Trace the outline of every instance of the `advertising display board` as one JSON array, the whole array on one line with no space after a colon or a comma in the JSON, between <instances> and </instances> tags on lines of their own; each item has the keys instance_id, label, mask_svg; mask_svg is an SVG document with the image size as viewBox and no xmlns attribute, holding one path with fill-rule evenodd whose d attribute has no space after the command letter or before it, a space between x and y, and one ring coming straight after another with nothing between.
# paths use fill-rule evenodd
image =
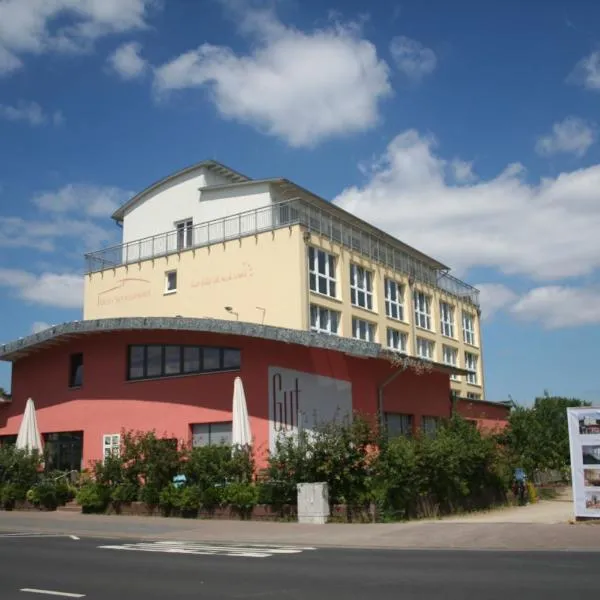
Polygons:
<instances>
[{"instance_id":1,"label":"advertising display board","mask_svg":"<svg viewBox=\"0 0 600 600\"><path fill-rule=\"evenodd\" d=\"M600 407L592 408L567 408L569 431L573 495L575 517L592 518L600 518Z\"/></svg>"}]
</instances>

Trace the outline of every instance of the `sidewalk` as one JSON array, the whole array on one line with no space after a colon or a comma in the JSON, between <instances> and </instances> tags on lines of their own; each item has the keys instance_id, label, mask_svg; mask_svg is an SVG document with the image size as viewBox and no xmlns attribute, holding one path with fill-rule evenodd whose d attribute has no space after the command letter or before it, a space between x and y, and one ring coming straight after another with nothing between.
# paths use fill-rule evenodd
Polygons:
<instances>
[{"instance_id":1,"label":"sidewalk","mask_svg":"<svg viewBox=\"0 0 600 600\"><path fill-rule=\"evenodd\" d=\"M453 522L448 520L385 524L355 524L303 525L292 523L187 520L171 518L92 515L74 513L12 512L0 512L0 533L31 532L71 535L112 539L159 540L280 544L289 544L320 547L406 549L570 550L589 550L600 551L600 528L594 524L486 523L469 521Z\"/></svg>"}]
</instances>

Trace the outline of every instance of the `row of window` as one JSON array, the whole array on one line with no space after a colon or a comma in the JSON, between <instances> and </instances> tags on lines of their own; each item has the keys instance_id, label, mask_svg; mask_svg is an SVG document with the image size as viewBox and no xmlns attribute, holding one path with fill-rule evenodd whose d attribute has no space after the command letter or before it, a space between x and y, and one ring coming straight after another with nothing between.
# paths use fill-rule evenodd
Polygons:
<instances>
[{"instance_id":1,"label":"row of window","mask_svg":"<svg viewBox=\"0 0 600 600\"><path fill-rule=\"evenodd\" d=\"M311 330L320 333L339 334L341 313L324 307L312 304L310 308L311 324ZM369 342L376 342L376 324L353 316L352 321L352 337ZM408 335L394 328L388 327L386 331L386 344L389 349L399 352L408 354ZM435 342L419 336L416 339L416 356L428 360L435 360ZM469 383L478 384L478 356L472 353L464 352L464 368L470 371L466 378ZM458 354L459 349L443 344L441 362L448 365L459 367ZM459 376L453 376L456 381Z\"/></svg>"},{"instance_id":2,"label":"row of window","mask_svg":"<svg viewBox=\"0 0 600 600\"><path fill-rule=\"evenodd\" d=\"M128 349L127 379L132 380L137 380L212 372L239 370L241 366L241 353L239 349L201 346L167 345L149 344L151 345L131 345ZM84 353L75 353L70 356L69 371L69 387L75 388L83 386L84 368Z\"/></svg>"},{"instance_id":3,"label":"row of window","mask_svg":"<svg viewBox=\"0 0 600 600\"><path fill-rule=\"evenodd\" d=\"M336 277L336 257L325 251L310 246L309 255L310 289L314 292L335 298L339 297ZM375 310L373 278L375 273L356 264L350 264L350 299L352 305L369 310ZM405 285L386 277L384 281L385 311L388 318L400 321L406 321L405 310ZM420 291L414 291L413 296L414 317L416 325L420 328L433 331L432 320L432 296ZM440 332L447 337L456 338L455 316L455 306L445 301L440 301ZM462 324L463 342L476 346L475 323L475 316L467 311L462 311Z\"/></svg>"},{"instance_id":4,"label":"row of window","mask_svg":"<svg viewBox=\"0 0 600 600\"><path fill-rule=\"evenodd\" d=\"M414 416L410 414L392 413L384 413L386 432L388 437L401 437L399 436L412 437L414 430ZM434 437L440 425L441 421L440 417L428 416L422 416L420 427L423 434L429 437Z\"/></svg>"}]
</instances>

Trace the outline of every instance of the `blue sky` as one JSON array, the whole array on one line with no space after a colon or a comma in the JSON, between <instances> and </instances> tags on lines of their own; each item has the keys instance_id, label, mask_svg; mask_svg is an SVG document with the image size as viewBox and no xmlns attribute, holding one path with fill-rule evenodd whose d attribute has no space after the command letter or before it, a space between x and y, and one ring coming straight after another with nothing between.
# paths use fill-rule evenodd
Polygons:
<instances>
[{"instance_id":1,"label":"blue sky","mask_svg":"<svg viewBox=\"0 0 600 600\"><path fill-rule=\"evenodd\" d=\"M308 1L188 0L0 0L0 311L0 340L11 341L41 326L81 318L81 277L84 252L117 242L119 231L108 217L114 207L155 180L189 164L211 157L253 177L285 176L365 218L450 265L456 275L481 288L484 314L484 349L488 398L527 402L544 391L600 401L595 355L600 339L600 145L597 140L600 87L600 5L588 0L529 2L415 0L411 2ZM0 365L0 385L9 387L10 367Z\"/></svg>"}]
</instances>

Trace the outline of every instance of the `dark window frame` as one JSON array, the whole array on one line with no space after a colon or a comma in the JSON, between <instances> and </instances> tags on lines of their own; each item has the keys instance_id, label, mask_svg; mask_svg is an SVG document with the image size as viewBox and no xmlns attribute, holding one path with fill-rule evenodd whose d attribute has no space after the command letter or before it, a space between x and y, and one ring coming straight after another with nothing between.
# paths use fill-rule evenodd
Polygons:
<instances>
[{"instance_id":1,"label":"dark window frame","mask_svg":"<svg viewBox=\"0 0 600 600\"><path fill-rule=\"evenodd\" d=\"M69 354L69 360L68 387L72 389L82 388L84 381L84 356L83 351Z\"/></svg>"},{"instance_id":2,"label":"dark window frame","mask_svg":"<svg viewBox=\"0 0 600 600\"><path fill-rule=\"evenodd\" d=\"M241 371L242 354L241 349L232 347L203 346L186 344L150 344L130 344L127 346L126 377L126 381L138 381L188 376L211 373L228 372ZM148 347L161 347L161 363L160 374L154 375L148 375ZM184 348L199 348L199 357L198 370L188 371L184 370ZM166 373L166 347L179 347L179 368L178 372ZM138 377L131 377L131 369L132 365L131 356L133 348L143 348L142 375ZM204 349L219 350L219 367L208 369L204 365ZM225 359L226 352L237 352L239 355L239 362L237 366L225 365Z\"/></svg>"}]
</instances>

